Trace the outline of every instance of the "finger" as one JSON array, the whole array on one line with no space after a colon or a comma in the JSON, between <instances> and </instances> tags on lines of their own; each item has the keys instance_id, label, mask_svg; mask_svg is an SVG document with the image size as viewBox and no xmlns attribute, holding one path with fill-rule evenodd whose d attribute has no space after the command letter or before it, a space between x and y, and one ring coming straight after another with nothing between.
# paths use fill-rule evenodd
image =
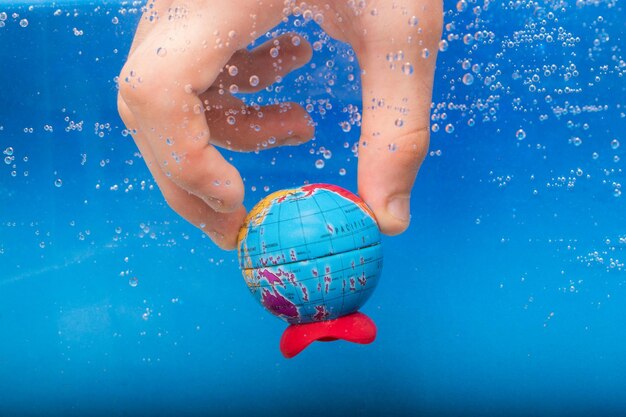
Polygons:
<instances>
[{"instance_id":1,"label":"finger","mask_svg":"<svg viewBox=\"0 0 626 417\"><path fill-rule=\"evenodd\" d=\"M246 93L260 91L292 71L303 66L312 58L312 48L308 41L294 33L287 33L266 42L251 51L244 49L237 51L227 65L215 84L217 88L228 90L233 85L237 86L238 91Z\"/></svg>"},{"instance_id":2,"label":"finger","mask_svg":"<svg viewBox=\"0 0 626 417\"><path fill-rule=\"evenodd\" d=\"M245 216L246 212L243 207L232 213L219 213L209 207L203 200L179 187L168 178L160 168L144 135L134 129L136 123L132 114L122 100L118 100L118 109L126 125L133 133L133 138L142 155L143 159L154 178L161 192L169 206L181 216L204 232L222 249L230 250L235 248L237 235Z\"/></svg>"},{"instance_id":3,"label":"finger","mask_svg":"<svg viewBox=\"0 0 626 417\"><path fill-rule=\"evenodd\" d=\"M362 129L359 150L358 175L359 193L373 210L383 233L394 235L402 232L408 227L410 219L410 195L419 168L427 152L429 141L429 117L437 47L442 25L442 2L434 1L419 7L409 7L410 14L417 17L421 30L408 23L409 19L401 12L402 8L388 8L380 11L378 16L368 15L365 19L383 19L400 22L407 27L397 27L393 33L375 32L375 22L368 33L372 42L355 49L362 71L363 107ZM386 58L391 53L397 57L404 56L390 65ZM428 58L423 57L425 48L429 51ZM382 13L395 14L383 17Z\"/></svg>"},{"instance_id":4,"label":"finger","mask_svg":"<svg viewBox=\"0 0 626 417\"><path fill-rule=\"evenodd\" d=\"M214 98L206 98L214 94L211 89L201 97L205 103L215 102L220 104L208 105L206 113L207 120L211 133L211 143L234 151L256 151L284 145L295 145L300 144L312 138L315 130L313 122L306 110L296 103L289 102L266 106L247 106L240 100L231 96L221 98L222 102Z\"/></svg>"},{"instance_id":5,"label":"finger","mask_svg":"<svg viewBox=\"0 0 626 417\"><path fill-rule=\"evenodd\" d=\"M169 179L187 191L199 197L215 210L221 212L231 212L240 210L244 194L243 182L237 170L225 160L209 142L210 133L203 111L203 104L197 95L209 89L234 52L247 44L255 37L268 30L281 20L282 2L266 1L261 7L255 0L244 1L246 13L242 13L240 8L235 9L221 6L214 0L186 4L175 0L169 8L175 11L173 18L160 23L137 48L122 70L120 89L120 94L137 121L139 131L144 134L158 164ZM156 50L164 50L168 52L157 56Z\"/></svg>"},{"instance_id":6,"label":"finger","mask_svg":"<svg viewBox=\"0 0 626 417\"><path fill-rule=\"evenodd\" d=\"M172 5L173 0L149 0L145 7L146 9L143 14L136 30L130 49L129 55L131 55L139 44L144 40L157 24L164 19L168 19L171 3Z\"/></svg>"}]
</instances>

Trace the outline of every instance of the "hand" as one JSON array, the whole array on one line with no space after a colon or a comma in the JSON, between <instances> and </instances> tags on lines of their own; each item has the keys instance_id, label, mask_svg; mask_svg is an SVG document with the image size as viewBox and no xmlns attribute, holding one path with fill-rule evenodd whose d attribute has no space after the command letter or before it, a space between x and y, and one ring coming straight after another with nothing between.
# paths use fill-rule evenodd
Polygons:
<instances>
[{"instance_id":1,"label":"hand","mask_svg":"<svg viewBox=\"0 0 626 417\"><path fill-rule=\"evenodd\" d=\"M237 170L222 157L213 145L244 151L259 149L264 141L270 146L301 143L313 137L314 129L306 111L296 103L259 107L246 106L229 92L232 87L243 93L257 91L306 63L311 57L311 45L289 33L249 51L245 49L252 41L278 24L286 14L299 12L295 2L274 0L233 0L226 2L214 0L150 0L147 5L128 57L119 77L118 109L168 204L183 217L203 230L223 249L235 248L237 233L245 215L243 182ZM409 225L409 197L418 169L428 149L430 105L437 47L441 31L442 3L436 0L401 0L393 1L316 0L307 3L314 16L323 16L322 28L330 35L353 46L362 69L363 107L362 128L359 151L359 192L374 211L384 234L398 234ZM397 55L400 50L404 57L392 65L387 60L387 54ZM431 51L428 58L421 57L424 49Z\"/></svg>"}]
</instances>

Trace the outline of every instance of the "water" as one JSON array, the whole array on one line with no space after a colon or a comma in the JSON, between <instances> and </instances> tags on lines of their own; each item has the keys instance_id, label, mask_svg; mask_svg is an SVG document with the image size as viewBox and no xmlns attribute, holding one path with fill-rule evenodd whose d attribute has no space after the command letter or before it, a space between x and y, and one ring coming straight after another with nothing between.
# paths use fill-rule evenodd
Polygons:
<instances>
[{"instance_id":1,"label":"water","mask_svg":"<svg viewBox=\"0 0 626 417\"><path fill-rule=\"evenodd\" d=\"M140 3L0 2L0 261L0 415L169 414L271 415L282 412L379 415L384 411L404 415L487 415L624 414L626 281L625 118L624 8L619 1L469 1L445 2L445 26L439 52L432 111L431 146L412 195L412 226L400 237L385 238L385 268L377 291L363 310L379 325L379 337L373 345L317 344L289 362L280 357L277 343L285 325L262 310L250 297L238 270L235 253L219 251L203 234L179 218L166 205L116 112L116 78L131 42ZM262 92L263 103L284 99L300 101L318 124L315 140L302 146L247 154L225 153L243 173L248 208L269 192L311 181L332 182L354 190L361 110L358 66L352 50L320 33L313 14L284 23L277 31L296 30L313 42L315 68L306 66ZM417 76L412 67L390 56L405 76Z\"/></svg>"}]
</instances>

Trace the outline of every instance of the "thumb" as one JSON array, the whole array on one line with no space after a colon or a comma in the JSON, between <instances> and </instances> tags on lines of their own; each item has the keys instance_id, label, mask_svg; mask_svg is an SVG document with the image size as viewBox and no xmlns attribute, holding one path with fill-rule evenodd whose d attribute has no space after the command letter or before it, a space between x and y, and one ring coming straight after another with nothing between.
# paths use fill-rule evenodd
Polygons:
<instances>
[{"instance_id":1,"label":"thumb","mask_svg":"<svg viewBox=\"0 0 626 417\"><path fill-rule=\"evenodd\" d=\"M389 235L401 234L408 227L410 220L410 196L418 170L427 152L429 143L429 119L437 46L441 29L441 7L433 7L434 10L423 10L421 32L415 26L408 35L405 30L391 33L382 41L371 45L366 43L356 51L362 72L363 114L361 136L359 145L358 184L359 194L374 211L382 232ZM402 23L406 26L406 17L402 16Z\"/></svg>"}]
</instances>

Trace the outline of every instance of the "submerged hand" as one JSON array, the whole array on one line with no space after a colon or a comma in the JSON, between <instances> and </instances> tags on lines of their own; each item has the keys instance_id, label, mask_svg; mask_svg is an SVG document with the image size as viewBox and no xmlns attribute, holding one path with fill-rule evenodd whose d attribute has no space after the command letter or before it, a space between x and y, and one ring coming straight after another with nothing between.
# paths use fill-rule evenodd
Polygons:
<instances>
[{"instance_id":1,"label":"submerged hand","mask_svg":"<svg viewBox=\"0 0 626 417\"><path fill-rule=\"evenodd\" d=\"M235 246L237 233L245 215L243 204L244 184L237 170L222 157L214 145L242 151L256 150L263 145L274 146L300 143L311 138L314 132L309 116L303 108L294 103L266 106L247 106L229 93L258 91L308 61L311 55L311 45L289 33L249 51L244 48L256 38L276 26L287 13L296 12L296 6L280 0L197 1L151 0L146 7L127 60L119 78L118 109L168 204L183 217L206 232L220 247L230 249ZM332 36L353 45L362 70L363 94L363 115L359 157L359 193L373 209L384 233L395 234L405 230L409 220L408 201L415 176L428 148L429 115L436 47L441 32L442 4L435 0L372 1L362 8L353 5L354 1L325 1L308 2L313 13L323 16L322 28ZM403 58L392 67L386 58L389 53ZM425 48L431 51L430 58L422 58L421 53Z\"/></svg>"}]
</instances>

